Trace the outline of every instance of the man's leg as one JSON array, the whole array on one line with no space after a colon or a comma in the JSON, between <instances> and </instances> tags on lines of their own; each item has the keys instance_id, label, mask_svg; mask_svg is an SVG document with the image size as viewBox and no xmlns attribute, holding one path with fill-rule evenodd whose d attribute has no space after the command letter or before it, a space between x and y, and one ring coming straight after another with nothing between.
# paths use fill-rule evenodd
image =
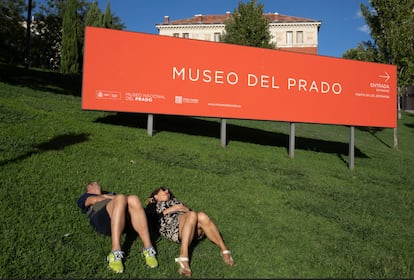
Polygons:
<instances>
[{"instance_id":1,"label":"man's leg","mask_svg":"<svg viewBox=\"0 0 414 280\"><path fill-rule=\"evenodd\" d=\"M117 250L121 250L121 245L120 241L125 225L127 198L125 195L121 194L116 196L107 204L106 208L111 219L111 227L112 249L113 251Z\"/></svg>"},{"instance_id":2,"label":"man's leg","mask_svg":"<svg viewBox=\"0 0 414 280\"><path fill-rule=\"evenodd\" d=\"M137 232L143 243L144 248L152 247L152 243L151 243L147 220L145 212L139 199L136 195L131 195L127 197L128 203L128 210L131 220L132 225L135 231Z\"/></svg>"},{"instance_id":3,"label":"man's leg","mask_svg":"<svg viewBox=\"0 0 414 280\"><path fill-rule=\"evenodd\" d=\"M120 241L125 225L126 213L127 197L121 194L116 196L105 206L111 221L111 232L112 250L110 254L108 255L107 260L109 262L109 266L115 273L121 273L125 270L122 263L123 253L121 250L121 245Z\"/></svg>"},{"instance_id":4,"label":"man's leg","mask_svg":"<svg viewBox=\"0 0 414 280\"><path fill-rule=\"evenodd\" d=\"M158 266L158 262L155 256L156 252L152 244L150 237L148 225L146 216L145 211L137 195L131 195L127 197L128 206L128 210L132 226L136 232L137 232L143 243L144 250L143 251L145 258L147 266L154 268Z\"/></svg>"}]
</instances>

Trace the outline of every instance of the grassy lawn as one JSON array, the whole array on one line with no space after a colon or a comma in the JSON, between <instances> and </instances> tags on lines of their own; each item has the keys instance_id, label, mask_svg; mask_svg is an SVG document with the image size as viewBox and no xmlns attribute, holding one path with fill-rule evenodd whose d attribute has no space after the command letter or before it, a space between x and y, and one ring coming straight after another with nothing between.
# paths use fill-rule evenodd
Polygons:
<instances>
[{"instance_id":1,"label":"grassy lawn","mask_svg":"<svg viewBox=\"0 0 414 280\"><path fill-rule=\"evenodd\" d=\"M207 212L216 222L235 259L234 268L224 265L215 246L205 239L194 246L192 264L193 278L414 278L414 116L405 112L398 122L399 150L393 150L393 129L356 128L355 170L348 170L348 127L311 124L296 124L296 143L295 158L288 157L289 123L228 119L228 145L225 149L220 146L219 119L164 116L154 116L154 137L147 136L145 115L81 111L80 78L0 65L0 206L2 210L0 229L0 278L178 278L178 265L173 261L178 255L179 245L161 239L156 242L160 267L148 270L141 255L141 241L124 235L124 249L127 253L124 273L115 275L108 270L105 259L110 249L111 240L94 232L77 207L76 201L87 183L95 180L100 182L105 190L138 195L143 202L151 191L162 184L167 185L193 209Z\"/></svg>"}]
</instances>

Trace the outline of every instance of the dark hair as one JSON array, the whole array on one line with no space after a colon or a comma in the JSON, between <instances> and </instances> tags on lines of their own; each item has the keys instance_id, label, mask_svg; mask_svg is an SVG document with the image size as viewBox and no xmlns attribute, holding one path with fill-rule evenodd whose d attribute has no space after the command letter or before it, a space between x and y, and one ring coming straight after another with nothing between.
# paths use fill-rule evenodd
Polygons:
<instances>
[{"instance_id":1,"label":"dark hair","mask_svg":"<svg viewBox=\"0 0 414 280\"><path fill-rule=\"evenodd\" d=\"M165 186L161 186L153 191L149 197L147 198L146 203L146 204L155 203L155 195L157 195L160 190L168 190L168 192L170 195L170 199L176 198L169 188Z\"/></svg>"}]
</instances>

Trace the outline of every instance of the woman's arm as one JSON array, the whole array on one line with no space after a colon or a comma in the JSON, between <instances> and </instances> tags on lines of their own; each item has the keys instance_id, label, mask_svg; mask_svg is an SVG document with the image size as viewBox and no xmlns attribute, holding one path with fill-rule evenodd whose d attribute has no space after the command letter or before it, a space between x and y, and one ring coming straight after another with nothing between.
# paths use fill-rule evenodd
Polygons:
<instances>
[{"instance_id":1,"label":"woman's arm","mask_svg":"<svg viewBox=\"0 0 414 280\"><path fill-rule=\"evenodd\" d=\"M162 214L165 215L166 215L173 212L186 212L190 211L186 206L180 203L181 204L176 204L162 211Z\"/></svg>"}]
</instances>

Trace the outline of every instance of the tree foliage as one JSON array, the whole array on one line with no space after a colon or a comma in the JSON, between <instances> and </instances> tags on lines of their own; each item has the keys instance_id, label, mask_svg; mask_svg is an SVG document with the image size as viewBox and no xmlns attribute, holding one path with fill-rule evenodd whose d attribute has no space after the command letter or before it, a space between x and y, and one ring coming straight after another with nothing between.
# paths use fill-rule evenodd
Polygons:
<instances>
[{"instance_id":1,"label":"tree foliage","mask_svg":"<svg viewBox=\"0 0 414 280\"><path fill-rule=\"evenodd\" d=\"M227 21L225 25L225 31L222 35L221 41L227 43L243 45L256 47L271 48L276 47L271 42L271 37L268 25L268 20L263 15L263 4L258 4L256 0L251 0L246 3L240 2L238 6L234 11L231 17Z\"/></svg>"},{"instance_id":2,"label":"tree foliage","mask_svg":"<svg viewBox=\"0 0 414 280\"><path fill-rule=\"evenodd\" d=\"M61 65L60 69L62 73L78 73L79 69L79 64L78 37L78 23L77 4L78 4L76 0L68 0L65 8L63 17L62 34L62 46Z\"/></svg>"},{"instance_id":3,"label":"tree foliage","mask_svg":"<svg viewBox=\"0 0 414 280\"><path fill-rule=\"evenodd\" d=\"M374 42L370 43L366 42L362 44L364 46L370 46L367 48L361 48L361 44L358 48L347 51L344 55L345 58L352 58L378 62L397 65L398 71L398 82L401 89L414 84L414 0L370 0L370 7L361 4L361 11L370 29Z\"/></svg>"},{"instance_id":4,"label":"tree foliage","mask_svg":"<svg viewBox=\"0 0 414 280\"><path fill-rule=\"evenodd\" d=\"M103 27L108 28L112 28L114 27L113 22L112 14L109 1L108 3L107 1L105 12L104 18Z\"/></svg>"},{"instance_id":5,"label":"tree foliage","mask_svg":"<svg viewBox=\"0 0 414 280\"><path fill-rule=\"evenodd\" d=\"M98 2L95 0L90 6L86 14L85 23L86 26L101 27L102 27L103 17L103 15L98 5Z\"/></svg>"},{"instance_id":6,"label":"tree foliage","mask_svg":"<svg viewBox=\"0 0 414 280\"><path fill-rule=\"evenodd\" d=\"M343 55L343 58L345 58L363 61L372 62L380 62L378 59L378 51L371 41L366 41L368 42L360 42L357 47L346 51Z\"/></svg>"},{"instance_id":7,"label":"tree foliage","mask_svg":"<svg viewBox=\"0 0 414 280\"><path fill-rule=\"evenodd\" d=\"M26 9L26 5L24 0L1 0L0 3L0 59L8 63L23 63L24 54L25 38L25 29L22 23L25 19L24 18L24 13Z\"/></svg>"},{"instance_id":8,"label":"tree foliage","mask_svg":"<svg viewBox=\"0 0 414 280\"><path fill-rule=\"evenodd\" d=\"M31 60L31 65L37 67L46 68L56 70L60 67L60 60L62 37L62 22L64 6L63 0L49 0L41 4L34 15L35 20L33 23L33 31L31 53L32 53Z\"/></svg>"},{"instance_id":9,"label":"tree foliage","mask_svg":"<svg viewBox=\"0 0 414 280\"><path fill-rule=\"evenodd\" d=\"M33 10L32 14L34 17L31 28L31 45L30 43L31 63L31 67L41 67L56 70L64 66L63 72L69 71L67 68L68 61L66 57L62 59L62 55L69 55L67 47L72 46L68 49L75 49L75 41L73 36L76 36L76 43L78 51L78 68L77 72L82 69L84 36L85 25L100 27L105 27L105 22L107 22L106 27L114 29L123 29L126 27L119 18L111 12L108 0L107 7L104 15L100 8L96 0L74 0L76 17L75 22L70 23L66 22L67 26L72 26L63 28L66 8L69 4L70 0L48 0L40 1L33 0ZM16 64L24 64L24 55L26 34L24 24L26 20L25 15L27 11L27 0L0 0L0 61ZM73 60L76 60L76 55L74 55ZM63 43L66 45L63 50ZM65 35L63 33L70 33Z\"/></svg>"}]
</instances>

